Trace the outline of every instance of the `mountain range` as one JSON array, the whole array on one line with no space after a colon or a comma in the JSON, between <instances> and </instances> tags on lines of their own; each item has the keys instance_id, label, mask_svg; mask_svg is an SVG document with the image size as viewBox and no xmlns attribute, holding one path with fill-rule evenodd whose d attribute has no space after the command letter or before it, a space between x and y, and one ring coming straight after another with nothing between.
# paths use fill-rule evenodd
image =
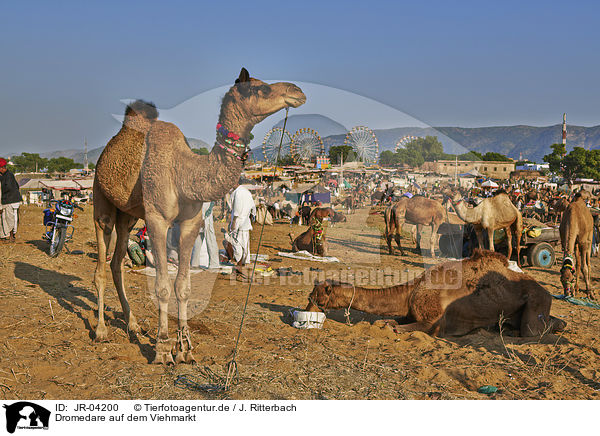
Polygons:
<instances>
[{"instance_id":1,"label":"mountain range","mask_svg":"<svg viewBox=\"0 0 600 436\"><path fill-rule=\"evenodd\" d=\"M379 142L379 151L393 150L398 140L406 136L437 136L447 153L461 153L472 150L484 153L490 151L502 153L514 159L526 159L542 163L544 155L550 153L550 145L560 142L562 137L562 126L558 124L552 126L540 127L521 125L471 128L457 127L407 127L373 130ZM292 136L299 128L310 128L320 133L327 151L331 146L343 144L348 128L324 115L295 115L288 118L286 129ZM600 126L590 127L567 125L567 138L568 150L576 146L592 149L600 149ZM82 163L84 159L83 150L74 150L70 149L45 153L41 156L48 158L63 156ZM193 138L187 138L190 145L196 148L205 147L211 150L210 142ZM88 151L88 160L95 164L104 147L98 147ZM262 141L257 138L252 143L254 157L259 160L262 156L261 145ZM283 127L283 119L272 126Z\"/></svg>"}]
</instances>

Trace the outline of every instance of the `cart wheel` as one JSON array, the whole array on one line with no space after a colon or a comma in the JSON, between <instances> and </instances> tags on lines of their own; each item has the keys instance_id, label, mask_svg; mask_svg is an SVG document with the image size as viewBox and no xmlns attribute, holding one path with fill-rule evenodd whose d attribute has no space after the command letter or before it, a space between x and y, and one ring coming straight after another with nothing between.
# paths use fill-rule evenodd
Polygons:
<instances>
[{"instance_id":1,"label":"cart wheel","mask_svg":"<svg viewBox=\"0 0 600 436\"><path fill-rule=\"evenodd\" d=\"M553 247L549 244L545 242L541 242L534 245L529 249L528 256L528 261L529 265L537 267L546 268L550 268L554 265L555 261L555 252Z\"/></svg>"}]
</instances>

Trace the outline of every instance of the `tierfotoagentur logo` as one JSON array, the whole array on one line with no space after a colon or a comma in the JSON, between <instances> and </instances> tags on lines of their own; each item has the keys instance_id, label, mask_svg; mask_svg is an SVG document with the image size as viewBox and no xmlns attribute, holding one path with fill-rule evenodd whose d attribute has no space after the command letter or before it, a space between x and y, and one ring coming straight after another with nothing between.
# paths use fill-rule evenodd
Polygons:
<instances>
[{"instance_id":1,"label":"tierfotoagentur logo","mask_svg":"<svg viewBox=\"0 0 600 436\"><path fill-rule=\"evenodd\" d=\"M45 408L34 403L22 401L8 405L4 405L6 417L6 428L9 433L14 433L16 429L25 429L29 430L36 429L48 429L51 412Z\"/></svg>"}]
</instances>

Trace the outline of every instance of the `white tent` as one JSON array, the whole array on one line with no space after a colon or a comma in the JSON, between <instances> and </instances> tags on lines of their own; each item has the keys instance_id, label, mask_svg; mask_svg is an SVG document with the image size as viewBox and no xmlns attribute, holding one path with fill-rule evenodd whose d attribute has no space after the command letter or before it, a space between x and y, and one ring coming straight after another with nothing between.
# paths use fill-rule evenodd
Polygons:
<instances>
[{"instance_id":1,"label":"white tent","mask_svg":"<svg viewBox=\"0 0 600 436\"><path fill-rule=\"evenodd\" d=\"M490 180L488 180L481 184L483 185L480 186L485 187L498 188L499 186L498 184Z\"/></svg>"}]
</instances>

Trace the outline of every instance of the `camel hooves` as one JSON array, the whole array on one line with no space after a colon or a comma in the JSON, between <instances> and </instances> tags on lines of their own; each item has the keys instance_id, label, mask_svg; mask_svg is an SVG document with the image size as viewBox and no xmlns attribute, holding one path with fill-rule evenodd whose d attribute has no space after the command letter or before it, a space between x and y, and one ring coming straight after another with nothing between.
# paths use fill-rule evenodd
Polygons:
<instances>
[{"instance_id":1,"label":"camel hooves","mask_svg":"<svg viewBox=\"0 0 600 436\"><path fill-rule=\"evenodd\" d=\"M172 354L170 351L166 352L159 352L157 351L154 359L152 363L153 364L171 366L171 365L175 365L175 363L173 359Z\"/></svg>"},{"instance_id":2,"label":"camel hooves","mask_svg":"<svg viewBox=\"0 0 600 436\"><path fill-rule=\"evenodd\" d=\"M191 351L178 351L176 354L175 359L175 363L177 364L181 363L192 364L196 363L196 360Z\"/></svg>"},{"instance_id":3,"label":"camel hooves","mask_svg":"<svg viewBox=\"0 0 600 436\"><path fill-rule=\"evenodd\" d=\"M152 364L175 365L172 354L172 348L169 343L168 338L163 340L159 339L157 342L155 350L156 350L156 354Z\"/></svg>"},{"instance_id":4,"label":"camel hooves","mask_svg":"<svg viewBox=\"0 0 600 436\"><path fill-rule=\"evenodd\" d=\"M137 322L134 321L129 323L127 329L129 334L139 334L141 331L141 329Z\"/></svg>"},{"instance_id":5,"label":"camel hooves","mask_svg":"<svg viewBox=\"0 0 600 436\"><path fill-rule=\"evenodd\" d=\"M107 327L103 326L101 327L97 327L95 331L95 332L94 342L105 342L109 339L107 338L108 334Z\"/></svg>"}]
</instances>

